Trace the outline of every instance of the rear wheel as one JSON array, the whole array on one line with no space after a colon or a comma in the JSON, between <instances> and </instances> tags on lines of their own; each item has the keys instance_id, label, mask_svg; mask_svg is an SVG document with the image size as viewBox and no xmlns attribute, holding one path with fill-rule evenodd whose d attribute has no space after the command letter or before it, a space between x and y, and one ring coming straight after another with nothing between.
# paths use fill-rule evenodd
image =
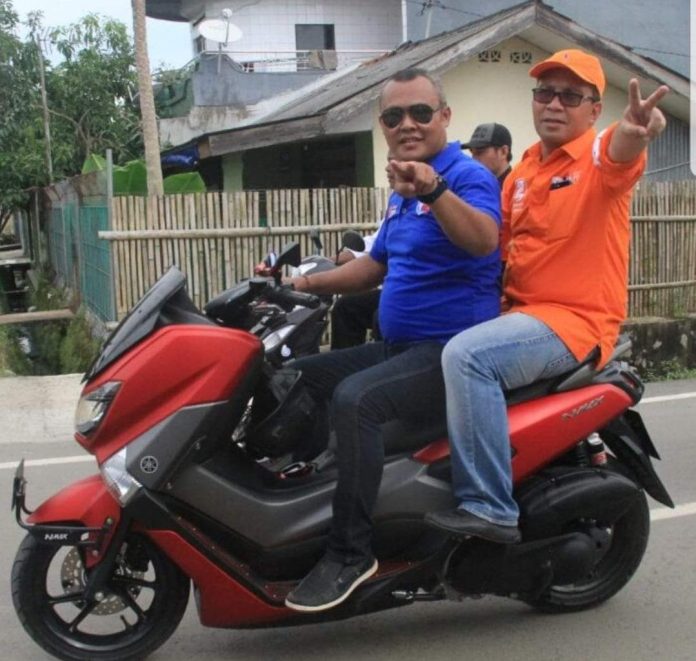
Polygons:
<instances>
[{"instance_id":1,"label":"rear wheel","mask_svg":"<svg viewBox=\"0 0 696 661\"><path fill-rule=\"evenodd\" d=\"M189 593L189 580L150 540L138 535L128 536L118 555L114 570L104 594L98 595L99 601L88 602L83 598L87 577L81 548L65 546L59 547L44 545L29 534L20 545L12 570L12 596L17 614L27 632L45 650L61 659L76 660L124 661L130 659L141 659L165 642L175 630L186 609Z\"/></svg>"},{"instance_id":2,"label":"rear wheel","mask_svg":"<svg viewBox=\"0 0 696 661\"><path fill-rule=\"evenodd\" d=\"M648 503L643 491L635 503L617 520L611 524L604 524L600 521L586 522L577 522L577 527L586 530L592 525L600 534L595 536L599 544L607 544L600 559L589 574L581 580L568 585L553 585L537 597L524 599L527 603L544 612L557 613L577 611L593 607L607 600L615 594L627 583L639 566L647 545L650 524Z\"/></svg>"}]
</instances>

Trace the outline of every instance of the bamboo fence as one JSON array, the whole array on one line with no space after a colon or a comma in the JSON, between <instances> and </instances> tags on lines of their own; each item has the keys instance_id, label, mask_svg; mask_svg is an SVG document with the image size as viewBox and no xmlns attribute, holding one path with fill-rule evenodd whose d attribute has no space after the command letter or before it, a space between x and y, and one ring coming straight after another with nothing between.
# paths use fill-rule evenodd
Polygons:
<instances>
[{"instance_id":1,"label":"bamboo fence","mask_svg":"<svg viewBox=\"0 0 696 661\"><path fill-rule=\"evenodd\" d=\"M117 319L122 319L131 307L170 266L177 265L187 276L189 294L199 307L235 283L252 275L254 266L271 250L278 252L289 242L299 241L304 256L316 252L309 236L313 229L318 230L326 255L335 255L339 247L342 233L349 228L368 233L374 230L385 211L388 192L382 189L358 188L354 189L305 189L177 195L148 198L138 197L115 197L112 206L112 230L99 233L100 237L111 241Z\"/></svg>"},{"instance_id":2,"label":"bamboo fence","mask_svg":"<svg viewBox=\"0 0 696 661\"><path fill-rule=\"evenodd\" d=\"M162 196L158 198L118 197L113 200L112 231L100 232L100 237L111 241L117 319L122 319L130 308L171 265L177 265L187 276L189 293L199 307L236 282L252 275L254 266L271 250L279 251L289 241L299 241L304 255L315 253L309 234L314 229L319 231L326 255L334 255L339 247L341 234L349 227L366 233L373 231L386 209L387 189L342 188L337 189L302 189ZM632 205L631 260L629 270L629 317L657 316L672 317L696 312L696 181L643 183L635 192Z\"/></svg>"},{"instance_id":3,"label":"bamboo fence","mask_svg":"<svg viewBox=\"0 0 696 661\"><path fill-rule=\"evenodd\" d=\"M696 180L678 182L645 182L635 191L632 206L631 258L629 268L629 317L677 317L696 313Z\"/></svg>"}]
</instances>

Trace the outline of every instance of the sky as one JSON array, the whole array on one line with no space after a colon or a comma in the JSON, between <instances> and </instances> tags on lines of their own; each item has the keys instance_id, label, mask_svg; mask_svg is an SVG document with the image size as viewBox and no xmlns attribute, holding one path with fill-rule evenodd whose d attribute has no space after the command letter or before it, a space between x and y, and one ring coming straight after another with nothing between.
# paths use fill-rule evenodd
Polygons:
<instances>
[{"instance_id":1,"label":"sky","mask_svg":"<svg viewBox=\"0 0 696 661\"><path fill-rule=\"evenodd\" d=\"M119 20L127 25L132 35L131 0L13 0L13 6L21 20L25 20L28 13L34 11L43 11L43 24L47 27L57 27L77 22L87 13L95 13ZM156 20L147 18L148 47L151 69L164 68L177 68L183 66L193 58L188 24L169 21Z\"/></svg>"}]
</instances>

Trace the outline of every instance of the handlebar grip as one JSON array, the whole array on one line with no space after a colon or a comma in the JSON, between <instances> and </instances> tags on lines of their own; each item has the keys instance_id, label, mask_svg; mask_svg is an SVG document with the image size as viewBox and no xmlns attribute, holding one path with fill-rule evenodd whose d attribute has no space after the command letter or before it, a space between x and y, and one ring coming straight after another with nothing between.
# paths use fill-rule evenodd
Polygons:
<instances>
[{"instance_id":1,"label":"handlebar grip","mask_svg":"<svg viewBox=\"0 0 696 661\"><path fill-rule=\"evenodd\" d=\"M313 309L319 307L321 300L318 296L309 293L299 292L289 288L282 287L280 288L269 288L264 294L265 298L270 301L276 302L281 304L285 303L293 305L299 305Z\"/></svg>"}]
</instances>

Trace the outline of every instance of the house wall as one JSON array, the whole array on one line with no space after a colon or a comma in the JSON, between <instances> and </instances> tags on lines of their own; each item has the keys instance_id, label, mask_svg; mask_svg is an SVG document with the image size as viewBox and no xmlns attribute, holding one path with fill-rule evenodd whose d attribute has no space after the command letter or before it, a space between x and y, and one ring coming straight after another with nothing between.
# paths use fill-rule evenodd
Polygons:
<instances>
[{"instance_id":1,"label":"house wall","mask_svg":"<svg viewBox=\"0 0 696 661\"><path fill-rule=\"evenodd\" d=\"M314 140L280 144L246 151L237 155L228 154L223 158L224 190L258 190L292 188L333 188L341 186L371 187L373 183L372 162L372 135L368 132L327 136Z\"/></svg>"},{"instance_id":2,"label":"house wall","mask_svg":"<svg viewBox=\"0 0 696 661\"><path fill-rule=\"evenodd\" d=\"M335 47L337 51L364 50L389 50L395 48L402 40L401 0L352 0L348 3L343 0L264 0L250 3L243 0L216 0L207 2L205 12L207 18L220 18L223 8L233 9L231 22L242 30L243 38L228 45L230 51L252 51L257 55L262 51L268 53L267 57L272 57L275 51L296 51L295 24L333 24L335 33ZM206 49L216 50L219 45L214 42L206 41ZM194 27L191 34L194 39L199 35Z\"/></svg>"},{"instance_id":3,"label":"house wall","mask_svg":"<svg viewBox=\"0 0 696 661\"><path fill-rule=\"evenodd\" d=\"M372 157L374 140L371 132L362 132L355 135L356 169L356 185L360 187L372 187L374 184L374 173Z\"/></svg>"},{"instance_id":4,"label":"house wall","mask_svg":"<svg viewBox=\"0 0 696 661\"><path fill-rule=\"evenodd\" d=\"M653 181L681 181L695 178L690 169L689 158L689 125L672 116L666 115L667 126L660 138L650 145L648 162L645 175L646 179Z\"/></svg>"},{"instance_id":5,"label":"house wall","mask_svg":"<svg viewBox=\"0 0 696 661\"><path fill-rule=\"evenodd\" d=\"M531 64L546 58L551 54L519 38L512 38L495 47L500 53L500 62L482 62L476 57L455 67L444 74L442 80L448 103L452 109L452 117L448 132L449 139L466 142L479 123L496 122L503 124L510 130L512 136L513 165L519 161L525 149L538 140L532 121L531 108L531 90L536 82L527 74ZM627 102L627 93L615 87L608 86L604 94L602 114L596 126L601 130L620 117ZM387 186L383 165L386 159L387 148L379 124L376 106L373 112L375 186ZM511 56L525 62L512 63Z\"/></svg>"},{"instance_id":6,"label":"house wall","mask_svg":"<svg viewBox=\"0 0 696 661\"><path fill-rule=\"evenodd\" d=\"M221 157L221 163L223 178L223 190L227 192L238 191L243 190L243 153L234 153L232 154L227 154Z\"/></svg>"}]
</instances>

